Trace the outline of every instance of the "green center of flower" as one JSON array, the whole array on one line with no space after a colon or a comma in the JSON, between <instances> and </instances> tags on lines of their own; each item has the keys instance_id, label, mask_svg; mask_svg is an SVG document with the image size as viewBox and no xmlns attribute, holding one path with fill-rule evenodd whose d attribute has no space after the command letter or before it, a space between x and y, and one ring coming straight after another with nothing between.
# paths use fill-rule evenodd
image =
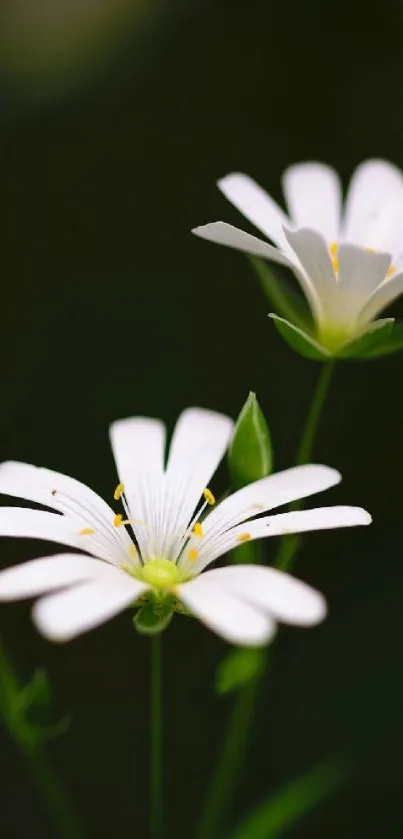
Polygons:
<instances>
[{"instance_id":1,"label":"green center of flower","mask_svg":"<svg viewBox=\"0 0 403 839\"><path fill-rule=\"evenodd\" d=\"M155 558L145 563L141 570L140 578L145 582L156 588L163 588L172 586L180 582L183 578L177 565L173 562L164 558Z\"/></svg>"}]
</instances>

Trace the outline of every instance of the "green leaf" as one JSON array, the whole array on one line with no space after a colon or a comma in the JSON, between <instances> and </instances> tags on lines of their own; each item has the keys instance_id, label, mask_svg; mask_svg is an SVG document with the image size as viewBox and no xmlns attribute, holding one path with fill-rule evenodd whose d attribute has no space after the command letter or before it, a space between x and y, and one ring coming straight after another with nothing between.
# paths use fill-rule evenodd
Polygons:
<instances>
[{"instance_id":1,"label":"green leaf","mask_svg":"<svg viewBox=\"0 0 403 839\"><path fill-rule=\"evenodd\" d=\"M337 357L355 359L373 357L379 354L383 354L382 349L388 341L394 322L393 318L378 320L370 324L366 330L360 336L343 347L336 353Z\"/></svg>"},{"instance_id":2,"label":"green leaf","mask_svg":"<svg viewBox=\"0 0 403 839\"><path fill-rule=\"evenodd\" d=\"M173 597L167 597L161 600L152 597L148 602L139 609L133 620L134 625L139 633L147 635L155 635L165 630L171 621L173 614Z\"/></svg>"},{"instance_id":3,"label":"green leaf","mask_svg":"<svg viewBox=\"0 0 403 839\"><path fill-rule=\"evenodd\" d=\"M310 329L313 325L311 313L305 298L289 289L285 282L277 278L266 261L258 257L250 256L249 260L260 281L261 286L265 294L273 306L279 314L304 329Z\"/></svg>"},{"instance_id":4,"label":"green leaf","mask_svg":"<svg viewBox=\"0 0 403 839\"><path fill-rule=\"evenodd\" d=\"M243 687L260 676L265 666L265 651L261 648L238 648L231 651L220 664L217 670L216 679L216 692L222 695L229 693Z\"/></svg>"},{"instance_id":5,"label":"green leaf","mask_svg":"<svg viewBox=\"0 0 403 839\"><path fill-rule=\"evenodd\" d=\"M300 818L313 809L318 803L336 790L351 776L351 767L348 761L339 757L325 760L309 771L273 795L254 810L233 833L229 835L228 839L276 839L281 835Z\"/></svg>"},{"instance_id":6,"label":"green leaf","mask_svg":"<svg viewBox=\"0 0 403 839\"><path fill-rule=\"evenodd\" d=\"M228 465L234 488L239 488L267 476L272 470L272 448L269 429L267 423L258 403L255 393L250 392L236 422L228 452Z\"/></svg>"},{"instance_id":7,"label":"green leaf","mask_svg":"<svg viewBox=\"0 0 403 839\"><path fill-rule=\"evenodd\" d=\"M333 357L333 354L320 344L306 332L283 318L279 317L275 313L270 313L269 316L273 320L278 331L292 349L304 357L311 360L324 361L328 360Z\"/></svg>"},{"instance_id":8,"label":"green leaf","mask_svg":"<svg viewBox=\"0 0 403 839\"><path fill-rule=\"evenodd\" d=\"M367 354L366 358L376 358L381 357L399 352L403 350L403 323L394 323L391 332L383 344Z\"/></svg>"},{"instance_id":9,"label":"green leaf","mask_svg":"<svg viewBox=\"0 0 403 839\"><path fill-rule=\"evenodd\" d=\"M27 710L33 706L40 708L47 708L52 703L52 693L50 683L45 671L38 669L34 673L30 682L20 690L18 701L19 708L22 710Z\"/></svg>"}]
</instances>

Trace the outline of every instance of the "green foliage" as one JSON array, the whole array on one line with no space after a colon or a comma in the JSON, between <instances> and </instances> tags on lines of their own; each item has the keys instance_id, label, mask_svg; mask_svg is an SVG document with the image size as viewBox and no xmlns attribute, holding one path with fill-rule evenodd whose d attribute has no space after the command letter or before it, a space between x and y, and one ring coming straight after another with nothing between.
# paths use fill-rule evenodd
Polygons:
<instances>
[{"instance_id":1,"label":"green foliage","mask_svg":"<svg viewBox=\"0 0 403 839\"><path fill-rule=\"evenodd\" d=\"M44 715L49 716L52 712L52 691L47 675L43 670L37 670L26 685L22 686L12 669L5 653L4 648L0 642L0 710L6 724L14 739L26 749L30 750L57 736L66 731L70 723L69 717L65 717L58 721L50 723L44 720Z\"/></svg>"},{"instance_id":2,"label":"green foliage","mask_svg":"<svg viewBox=\"0 0 403 839\"><path fill-rule=\"evenodd\" d=\"M240 488L259 479L267 476L272 470L272 447L269 429L254 392L250 392L237 420L228 452L228 465L233 484L236 488Z\"/></svg>"},{"instance_id":3,"label":"green foliage","mask_svg":"<svg viewBox=\"0 0 403 839\"><path fill-rule=\"evenodd\" d=\"M217 670L216 679L216 692L222 695L232 692L259 678L263 671L265 666L266 656L265 650L261 648L236 648L230 652L220 664Z\"/></svg>"},{"instance_id":4,"label":"green foliage","mask_svg":"<svg viewBox=\"0 0 403 839\"><path fill-rule=\"evenodd\" d=\"M345 759L337 758L332 758L324 761L273 795L257 807L241 824L237 829L229 835L228 839L277 839L300 818L304 816L310 811L322 800L337 790L351 776L351 766Z\"/></svg>"},{"instance_id":5,"label":"green foliage","mask_svg":"<svg viewBox=\"0 0 403 839\"><path fill-rule=\"evenodd\" d=\"M140 634L149 635L155 635L165 630L172 619L174 608L173 597L158 598L151 596L147 603L139 609L133 620L134 626Z\"/></svg>"}]
</instances>

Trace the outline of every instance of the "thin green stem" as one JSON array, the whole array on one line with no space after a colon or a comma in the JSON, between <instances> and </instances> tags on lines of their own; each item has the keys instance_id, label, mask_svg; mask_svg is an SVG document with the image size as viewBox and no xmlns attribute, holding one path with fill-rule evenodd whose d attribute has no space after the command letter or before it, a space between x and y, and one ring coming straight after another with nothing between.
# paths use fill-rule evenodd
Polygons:
<instances>
[{"instance_id":1,"label":"thin green stem","mask_svg":"<svg viewBox=\"0 0 403 839\"><path fill-rule=\"evenodd\" d=\"M302 465L308 462L311 457L319 423L326 398L335 364L334 360L324 364L320 373L298 448L296 459L296 465ZM301 536L297 534L282 537L275 563L276 567L284 571L289 571L301 543ZM292 510L302 509L303 501L296 501L291 507Z\"/></svg>"},{"instance_id":2,"label":"thin green stem","mask_svg":"<svg viewBox=\"0 0 403 839\"><path fill-rule=\"evenodd\" d=\"M233 799L244 761L254 716L259 686L261 679L257 679L241 689L236 696L225 735L221 753L208 793L204 813L195 839L218 839L222 836L226 815ZM328 390L334 366L333 361L323 365L306 419L297 453L296 464L301 465L309 460L311 456L319 422ZM281 541L276 566L284 570L290 567L300 544L299 537L285 536ZM270 660L270 647L266 650L265 670ZM292 508L297 509L303 505L297 502Z\"/></svg>"},{"instance_id":3,"label":"thin green stem","mask_svg":"<svg viewBox=\"0 0 403 839\"><path fill-rule=\"evenodd\" d=\"M196 833L196 839L214 839L223 835L224 822L228 805L231 801L237 782L245 755L251 722L253 718L258 694L256 682L252 682L240 691L236 699L227 730L221 754L215 768L208 793L205 809Z\"/></svg>"},{"instance_id":4,"label":"thin green stem","mask_svg":"<svg viewBox=\"0 0 403 839\"><path fill-rule=\"evenodd\" d=\"M333 360L323 364L314 393L297 452L296 465L301 465L308 462L312 454L315 439L319 423L331 380L335 365Z\"/></svg>"},{"instance_id":5,"label":"thin green stem","mask_svg":"<svg viewBox=\"0 0 403 839\"><path fill-rule=\"evenodd\" d=\"M162 839L163 833L163 806L162 783L162 710L161 696L162 684L161 651L161 632L151 638L151 730L150 753L150 839Z\"/></svg>"},{"instance_id":6,"label":"thin green stem","mask_svg":"<svg viewBox=\"0 0 403 839\"><path fill-rule=\"evenodd\" d=\"M24 701L27 692L20 686L6 653L3 643L0 643L0 711L4 722L11 736L23 755L30 769L34 782L44 798L48 811L60 839L84 839L84 834L72 809L61 784L53 770L43 744L40 728L36 728L28 719L29 706Z\"/></svg>"}]
</instances>

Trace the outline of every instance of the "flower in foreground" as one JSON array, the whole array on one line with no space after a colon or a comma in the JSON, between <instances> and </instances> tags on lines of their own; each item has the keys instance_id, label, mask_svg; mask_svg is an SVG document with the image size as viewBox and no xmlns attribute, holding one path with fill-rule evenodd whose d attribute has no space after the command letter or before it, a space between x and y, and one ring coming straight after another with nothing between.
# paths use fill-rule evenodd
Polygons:
<instances>
[{"instance_id":1,"label":"flower in foreground","mask_svg":"<svg viewBox=\"0 0 403 839\"><path fill-rule=\"evenodd\" d=\"M287 266L292 269L308 302L314 321L313 330L305 322L302 338L307 337L312 357L332 355L345 349L345 355L373 354L378 349L384 352L393 323L392 319L374 320L384 308L393 302L403 291L403 173L387 161L369 160L357 167L350 183L343 210L341 184L335 169L321 163L308 162L291 166L284 172L282 183L289 214L285 213L261 187L245 174L233 173L220 180L217 185L231 203L274 244L270 244L224 222L217 222L195 228L192 232L201 237ZM358 347L346 348L363 337ZM292 337L288 334L297 344L298 328Z\"/></svg>"},{"instance_id":2,"label":"flower in foreground","mask_svg":"<svg viewBox=\"0 0 403 839\"><path fill-rule=\"evenodd\" d=\"M6 462L0 468L0 492L48 507L55 512L15 507L0 509L0 535L47 540L83 550L85 554L64 553L37 559L0 572L0 599L6 601L41 595L34 607L33 618L39 630L50 639L64 642L102 623L129 606L150 596L158 601L173 597L224 639L237 644L258 645L267 642L275 632L276 621L304 626L316 624L324 618L326 610L323 595L288 575L269 567L235 565L204 572L208 565L247 540L283 534L370 523L370 515L360 508L338 506L267 516L269 510L331 487L341 479L338 472L325 466L307 465L269 476L239 490L215 506L213 494L207 486L227 447L234 424L224 415L192 407L181 414L174 431L166 467L164 467L165 427L159 420L137 417L114 422L109 432L119 480L113 499L123 505L124 513L117 513L91 489L74 479L53 471L22 463Z\"/></svg>"}]
</instances>

